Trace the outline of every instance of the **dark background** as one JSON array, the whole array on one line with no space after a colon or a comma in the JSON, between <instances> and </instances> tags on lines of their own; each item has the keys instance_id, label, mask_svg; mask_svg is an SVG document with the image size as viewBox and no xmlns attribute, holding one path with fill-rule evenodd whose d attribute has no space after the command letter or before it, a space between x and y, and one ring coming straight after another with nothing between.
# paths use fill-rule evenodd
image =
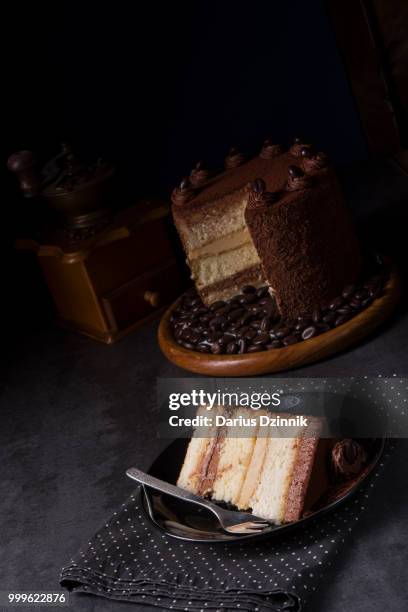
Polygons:
<instances>
[{"instance_id":1,"label":"dark background","mask_svg":"<svg viewBox=\"0 0 408 612\"><path fill-rule=\"evenodd\" d=\"M124 207L143 197L168 197L171 188L201 159L214 168L220 168L230 145L237 145L249 154L258 151L265 137L287 144L297 135L327 151L336 163L350 163L367 159L367 148L324 1L286 2L100 2L13 3L8 9L7 30L8 38L5 150L2 172L6 193L3 220L6 231L2 246L2 274L8 297L3 304L13 335L52 320L54 310L33 255L14 252L15 238L30 235L38 217L39 203L19 197L16 178L5 170L6 159L12 152L28 148L35 153L39 166L58 153L61 140L70 141L79 157L96 159L99 155L117 164L118 183L115 207Z\"/></svg>"},{"instance_id":2,"label":"dark background","mask_svg":"<svg viewBox=\"0 0 408 612\"><path fill-rule=\"evenodd\" d=\"M118 163L124 190L134 196L164 193L200 159L219 165L231 145L236 144L248 151L257 150L265 137L270 136L277 142L287 143L299 134L327 151L337 163L364 159L367 154L358 118L323 1L313 0L306 2L148 2L84 3L60 2L20 6L15 3L10 24L13 42L10 54L9 129L8 152L26 148L34 150L40 158L55 155L62 139L68 139L80 153L104 156Z\"/></svg>"}]
</instances>

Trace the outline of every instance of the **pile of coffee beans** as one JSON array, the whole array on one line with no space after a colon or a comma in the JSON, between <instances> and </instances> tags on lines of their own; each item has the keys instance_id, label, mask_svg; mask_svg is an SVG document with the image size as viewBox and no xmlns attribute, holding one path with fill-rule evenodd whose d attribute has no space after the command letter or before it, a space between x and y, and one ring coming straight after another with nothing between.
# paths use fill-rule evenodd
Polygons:
<instances>
[{"instance_id":1,"label":"pile of coffee beans","mask_svg":"<svg viewBox=\"0 0 408 612\"><path fill-rule=\"evenodd\" d=\"M384 274L377 274L361 284L347 286L340 295L324 308L299 316L297 320L289 322L281 319L274 299L270 294L267 286L256 288L252 286L243 287L241 293L226 301L217 301L208 307L204 305L195 289L188 291L183 297L178 307L172 312L170 320L173 333L177 343L185 348L208 354L242 354L282 348L312 338L341 325L370 305L382 292L385 278Z\"/></svg>"}]
</instances>

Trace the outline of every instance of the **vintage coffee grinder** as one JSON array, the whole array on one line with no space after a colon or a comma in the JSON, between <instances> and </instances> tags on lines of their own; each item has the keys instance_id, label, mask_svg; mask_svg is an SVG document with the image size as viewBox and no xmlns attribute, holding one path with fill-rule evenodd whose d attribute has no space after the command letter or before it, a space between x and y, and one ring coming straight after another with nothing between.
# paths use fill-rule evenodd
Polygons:
<instances>
[{"instance_id":1,"label":"vintage coffee grinder","mask_svg":"<svg viewBox=\"0 0 408 612\"><path fill-rule=\"evenodd\" d=\"M60 153L49 161L40 169L36 167L34 156L31 151L22 151L12 154L8 160L8 169L16 174L22 194L26 197L40 197L46 202L48 206L56 211L59 219L59 224L63 226L68 235L76 238L87 237L106 222L111 201L113 180L115 170L113 165L98 159L95 163L87 164L80 162L74 154L68 143L62 143Z\"/></svg>"}]
</instances>

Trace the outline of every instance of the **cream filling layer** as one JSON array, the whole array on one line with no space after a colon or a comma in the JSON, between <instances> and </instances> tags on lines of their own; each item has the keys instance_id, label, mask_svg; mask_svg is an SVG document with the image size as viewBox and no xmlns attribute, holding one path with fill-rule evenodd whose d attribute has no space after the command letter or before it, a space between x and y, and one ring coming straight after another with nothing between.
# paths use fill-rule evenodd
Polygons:
<instances>
[{"instance_id":1,"label":"cream filling layer","mask_svg":"<svg viewBox=\"0 0 408 612\"><path fill-rule=\"evenodd\" d=\"M191 250L189 254L189 259L193 260L197 258L212 255L217 255L224 252L235 249L247 243L252 242L247 226L239 230L218 238L198 248Z\"/></svg>"},{"instance_id":2,"label":"cream filling layer","mask_svg":"<svg viewBox=\"0 0 408 612\"><path fill-rule=\"evenodd\" d=\"M199 289L217 283L246 269L258 265L260 261L256 249L251 241L228 251L214 255L208 255L190 262L193 277Z\"/></svg>"}]
</instances>

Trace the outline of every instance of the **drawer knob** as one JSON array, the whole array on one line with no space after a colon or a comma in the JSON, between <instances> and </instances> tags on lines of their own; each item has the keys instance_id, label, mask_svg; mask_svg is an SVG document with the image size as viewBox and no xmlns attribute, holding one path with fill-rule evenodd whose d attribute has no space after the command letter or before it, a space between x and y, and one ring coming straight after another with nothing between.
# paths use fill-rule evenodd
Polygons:
<instances>
[{"instance_id":1,"label":"drawer knob","mask_svg":"<svg viewBox=\"0 0 408 612\"><path fill-rule=\"evenodd\" d=\"M160 302L160 296L159 292L147 290L144 294L144 300L149 303L152 307L156 308L159 306Z\"/></svg>"}]
</instances>

